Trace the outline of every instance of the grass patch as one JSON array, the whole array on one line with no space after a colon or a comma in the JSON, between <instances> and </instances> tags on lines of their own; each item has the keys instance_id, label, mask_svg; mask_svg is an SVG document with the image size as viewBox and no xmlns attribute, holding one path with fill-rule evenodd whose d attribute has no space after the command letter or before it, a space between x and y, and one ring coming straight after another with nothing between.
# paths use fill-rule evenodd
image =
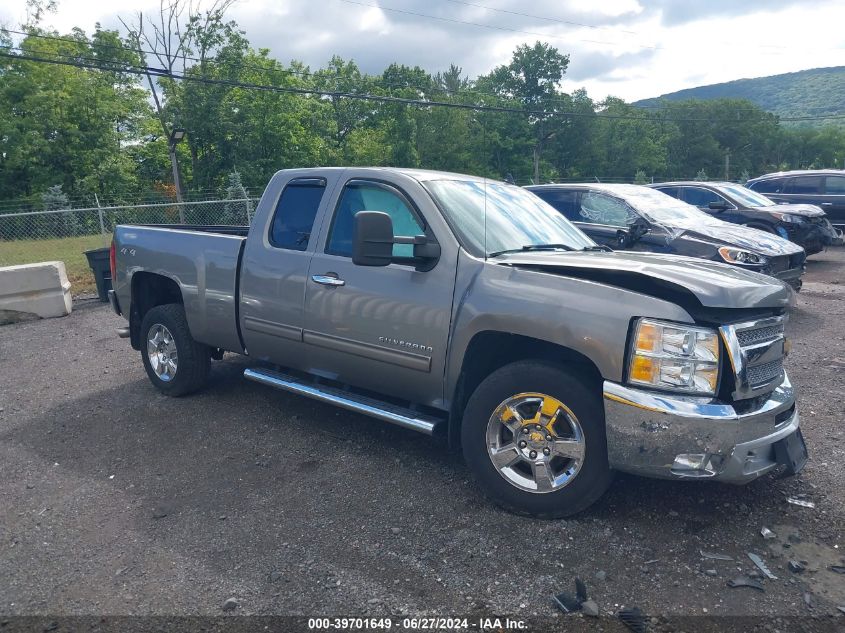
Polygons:
<instances>
[{"instance_id":1,"label":"grass patch","mask_svg":"<svg viewBox=\"0 0 845 633\"><path fill-rule=\"evenodd\" d=\"M96 292L95 281L83 251L108 246L110 242L110 236L98 235L82 236L56 239L0 241L0 266L7 266L52 261L64 261L68 278L72 285L71 290L73 295Z\"/></svg>"}]
</instances>

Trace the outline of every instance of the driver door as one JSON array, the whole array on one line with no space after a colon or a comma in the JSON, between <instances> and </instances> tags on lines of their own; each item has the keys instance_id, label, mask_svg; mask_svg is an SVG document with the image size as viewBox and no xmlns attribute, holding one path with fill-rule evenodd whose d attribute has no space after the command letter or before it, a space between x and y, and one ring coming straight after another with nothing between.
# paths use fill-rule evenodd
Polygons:
<instances>
[{"instance_id":1,"label":"driver door","mask_svg":"<svg viewBox=\"0 0 845 633\"><path fill-rule=\"evenodd\" d=\"M448 255L445 249L438 264L429 270L416 270L412 244L394 244L394 263L383 267L359 266L352 262L354 215L359 211L383 211L392 217L395 237L425 234L432 242L436 237L420 211L406 194L396 186L368 179L353 179L346 183L318 251L311 260L306 287L304 340L308 349L309 371L343 383L431 406L441 405L454 284L454 266L443 261Z\"/></svg>"}]
</instances>

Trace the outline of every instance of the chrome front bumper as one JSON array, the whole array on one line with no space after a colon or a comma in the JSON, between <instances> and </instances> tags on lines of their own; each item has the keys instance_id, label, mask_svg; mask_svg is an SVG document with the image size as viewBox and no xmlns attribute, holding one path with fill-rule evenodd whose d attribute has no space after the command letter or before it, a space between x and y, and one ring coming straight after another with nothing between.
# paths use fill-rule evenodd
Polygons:
<instances>
[{"instance_id":1,"label":"chrome front bumper","mask_svg":"<svg viewBox=\"0 0 845 633\"><path fill-rule=\"evenodd\" d=\"M775 456L774 444L799 429L799 417L795 404L794 391L785 373L783 381L764 401L748 411L738 411L733 405L706 398L662 394L632 388L608 381L603 386L609 462L613 469L645 476L674 479L687 478L710 479L732 483L746 483L779 466ZM697 456L702 464L690 467L688 458L679 460L678 456Z\"/></svg>"}]
</instances>

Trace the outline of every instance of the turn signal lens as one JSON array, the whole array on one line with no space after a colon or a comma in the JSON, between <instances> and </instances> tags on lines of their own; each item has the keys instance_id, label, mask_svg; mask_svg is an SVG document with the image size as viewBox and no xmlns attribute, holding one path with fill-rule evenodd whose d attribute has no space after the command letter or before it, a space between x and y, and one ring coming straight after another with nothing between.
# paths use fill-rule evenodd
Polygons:
<instances>
[{"instance_id":1,"label":"turn signal lens","mask_svg":"<svg viewBox=\"0 0 845 633\"><path fill-rule=\"evenodd\" d=\"M630 376L632 380L649 383L654 381L656 371L659 365L655 360L649 357L638 355L634 357L631 368Z\"/></svg>"}]
</instances>

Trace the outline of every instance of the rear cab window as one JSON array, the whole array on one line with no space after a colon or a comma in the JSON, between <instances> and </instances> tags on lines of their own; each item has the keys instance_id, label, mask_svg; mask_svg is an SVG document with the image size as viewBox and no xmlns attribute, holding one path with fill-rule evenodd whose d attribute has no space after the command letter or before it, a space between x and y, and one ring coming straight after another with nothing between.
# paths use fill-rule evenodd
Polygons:
<instances>
[{"instance_id":1,"label":"rear cab window","mask_svg":"<svg viewBox=\"0 0 845 633\"><path fill-rule=\"evenodd\" d=\"M271 245L275 247L290 250L305 251L308 246L315 219L326 188L326 180L322 178L295 179L287 184L280 197L275 210L268 237Z\"/></svg>"}]
</instances>

